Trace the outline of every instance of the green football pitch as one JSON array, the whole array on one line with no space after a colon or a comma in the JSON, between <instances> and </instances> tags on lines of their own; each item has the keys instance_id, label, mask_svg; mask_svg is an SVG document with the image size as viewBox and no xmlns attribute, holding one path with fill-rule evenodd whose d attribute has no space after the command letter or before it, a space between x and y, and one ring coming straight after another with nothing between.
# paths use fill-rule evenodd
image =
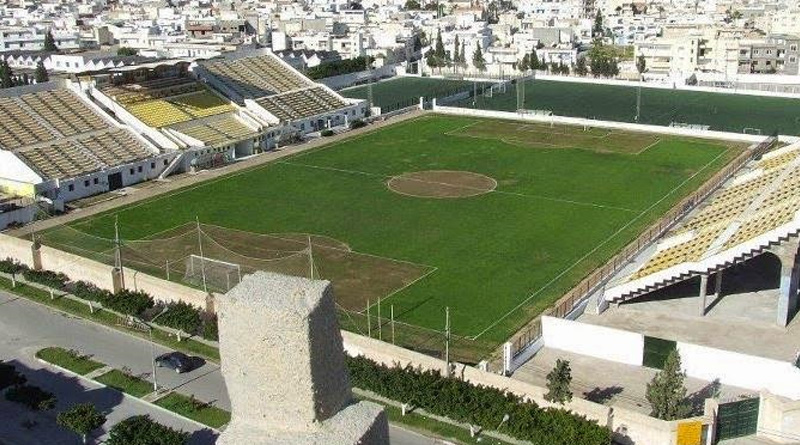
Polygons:
<instances>
[{"instance_id":1,"label":"green football pitch","mask_svg":"<svg viewBox=\"0 0 800 445\"><path fill-rule=\"evenodd\" d=\"M713 130L741 133L746 132L767 136L774 133L794 135L800 134L800 99L652 88L642 88L639 123L667 126L674 122L708 126ZM525 82L525 109L548 110L556 115L636 123L637 87L543 80L536 79ZM472 98L460 102L457 106L508 111L515 111L517 107L517 87L508 87L505 93L493 92L492 97L479 95L474 102Z\"/></svg>"},{"instance_id":2,"label":"green football pitch","mask_svg":"<svg viewBox=\"0 0 800 445\"><path fill-rule=\"evenodd\" d=\"M437 97L445 97L455 93L463 91L473 87L473 82L468 81L418 77L398 77L379 82L373 84L373 102L375 106L381 107L383 112L387 112L418 104L420 97L432 98ZM346 97L358 99L368 99L368 86L359 86L339 91Z\"/></svg>"},{"instance_id":3,"label":"green football pitch","mask_svg":"<svg viewBox=\"0 0 800 445\"><path fill-rule=\"evenodd\" d=\"M352 315L377 314L376 301L381 298L383 318L392 307L396 321L435 330L444 328L444 309L449 306L453 333L496 346L611 256L680 199L735 157L743 147L734 144L639 133L436 115L425 115L257 167L72 223L68 228L89 238L73 237L75 251L107 250L108 244L75 241L112 239L116 217L126 244L152 247L151 260L181 235L180 227L192 227L196 218L209 226L205 255L214 259L217 253L236 251L245 262L262 255L265 269L272 259L301 259L281 270L304 270L333 282L339 304ZM310 252L314 255L286 255L275 252ZM59 247L68 248L69 239L61 237ZM384 326L383 340L388 339L388 326ZM189 235L189 245L198 238Z\"/></svg>"}]
</instances>

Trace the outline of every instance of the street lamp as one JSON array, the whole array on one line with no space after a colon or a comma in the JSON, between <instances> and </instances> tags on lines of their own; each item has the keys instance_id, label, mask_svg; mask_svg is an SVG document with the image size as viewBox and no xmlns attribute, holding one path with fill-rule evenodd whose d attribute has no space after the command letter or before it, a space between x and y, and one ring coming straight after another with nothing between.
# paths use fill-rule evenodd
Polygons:
<instances>
[{"instance_id":1,"label":"street lamp","mask_svg":"<svg viewBox=\"0 0 800 445\"><path fill-rule=\"evenodd\" d=\"M156 355L155 350L155 344L153 340L153 329L152 325L156 320L158 318L167 312L168 308L164 307L162 311L150 320L150 324L149 324L138 318L134 317L135 320L148 328L149 337L150 345L150 349L153 383L153 391L158 391L157 376L157 368L155 362Z\"/></svg>"}]
</instances>

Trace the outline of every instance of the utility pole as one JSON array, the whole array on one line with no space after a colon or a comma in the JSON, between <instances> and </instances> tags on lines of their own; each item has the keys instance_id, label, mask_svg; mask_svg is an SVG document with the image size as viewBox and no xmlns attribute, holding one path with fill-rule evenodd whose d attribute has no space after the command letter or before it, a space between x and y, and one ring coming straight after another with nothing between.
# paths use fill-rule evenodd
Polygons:
<instances>
[{"instance_id":1,"label":"utility pole","mask_svg":"<svg viewBox=\"0 0 800 445\"><path fill-rule=\"evenodd\" d=\"M390 305L390 310L391 328L392 344L395 344L395 331L394 316L394 312L393 305Z\"/></svg>"},{"instance_id":2,"label":"utility pole","mask_svg":"<svg viewBox=\"0 0 800 445\"><path fill-rule=\"evenodd\" d=\"M637 92L636 111L635 122L638 123L640 119L641 103L641 95L642 89L641 85L637 87Z\"/></svg>"},{"instance_id":3,"label":"utility pole","mask_svg":"<svg viewBox=\"0 0 800 445\"><path fill-rule=\"evenodd\" d=\"M314 280L314 267L313 250L310 235L307 236L308 242L309 266L309 275L310 279Z\"/></svg>"},{"instance_id":4,"label":"utility pole","mask_svg":"<svg viewBox=\"0 0 800 445\"><path fill-rule=\"evenodd\" d=\"M119 232L118 217L119 216L115 215L115 221L114 225L115 231L115 267L118 272L120 280L120 288L125 289L124 273L121 250L121 244Z\"/></svg>"},{"instance_id":5,"label":"utility pole","mask_svg":"<svg viewBox=\"0 0 800 445\"><path fill-rule=\"evenodd\" d=\"M367 319L368 325L367 323L368 337L372 338L371 337L371 325L370 306L370 302L368 299L366 308L367 314Z\"/></svg>"},{"instance_id":6,"label":"utility pole","mask_svg":"<svg viewBox=\"0 0 800 445\"><path fill-rule=\"evenodd\" d=\"M199 217L196 217L196 226L198 237L198 244L200 257L202 281L204 292L208 293L205 269L205 261L203 252L202 241L202 233L199 221Z\"/></svg>"},{"instance_id":7,"label":"utility pole","mask_svg":"<svg viewBox=\"0 0 800 445\"><path fill-rule=\"evenodd\" d=\"M378 315L377 320L378 318L378 334L379 340L382 340L382 331L381 310L381 299L379 296L377 305Z\"/></svg>"},{"instance_id":8,"label":"utility pole","mask_svg":"<svg viewBox=\"0 0 800 445\"><path fill-rule=\"evenodd\" d=\"M365 60L366 68L368 72L368 101L370 113L373 106L373 90L372 86L373 80L371 72L371 65L369 56L365 54Z\"/></svg>"},{"instance_id":9,"label":"utility pole","mask_svg":"<svg viewBox=\"0 0 800 445\"><path fill-rule=\"evenodd\" d=\"M450 375L450 329L450 318L449 307L445 307L445 352L446 372L446 376L449 377Z\"/></svg>"}]
</instances>

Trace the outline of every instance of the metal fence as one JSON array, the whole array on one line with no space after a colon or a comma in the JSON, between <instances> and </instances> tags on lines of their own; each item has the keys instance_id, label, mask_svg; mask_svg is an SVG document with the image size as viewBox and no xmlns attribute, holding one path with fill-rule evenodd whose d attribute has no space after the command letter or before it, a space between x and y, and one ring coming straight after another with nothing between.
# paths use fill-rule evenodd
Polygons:
<instances>
[{"instance_id":1,"label":"metal fence","mask_svg":"<svg viewBox=\"0 0 800 445\"><path fill-rule=\"evenodd\" d=\"M517 355L541 336L541 316L546 315L562 318L566 317L587 298L609 279L622 269L626 264L670 229L680 220L736 173L751 160L759 158L778 140L774 137L769 137L753 149L745 151L707 181L697 190L682 200L638 237L626 246L609 261L585 278L563 296L552 306L515 334L511 339L513 356Z\"/></svg>"}]
</instances>

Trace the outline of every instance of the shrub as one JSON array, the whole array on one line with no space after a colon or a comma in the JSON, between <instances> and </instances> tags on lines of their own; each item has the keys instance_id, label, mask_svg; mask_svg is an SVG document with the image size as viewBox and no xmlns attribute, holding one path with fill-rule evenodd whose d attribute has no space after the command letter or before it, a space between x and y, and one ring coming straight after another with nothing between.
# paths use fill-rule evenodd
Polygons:
<instances>
[{"instance_id":1,"label":"shrub","mask_svg":"<svg viewBox=\"0 0 800 445\"><path fill-rule=\"evenodd\" d=\"M182 302L174 302L168 304L164 313L155 321L159 324L177 329L189 334L196 334L200 328L202 321L199 309L189 304Z\"/></svg>"},{"instance_id":2,"label":"shrub","mask_svg":"<svg viewBox=\"0 0 800 445\"><path fill-rule=\"evenodd\" d=\"M76 405L66 411L62 412L57 415L57 424L74 432L82 437L85 444L86 438L89 433L103 425L106 421L106 417L101 413L97 409L92 403L85 403Z\"/></svg>"},{"instance_id":3,"label":"shrub","mask_svg":"<svg viewBox=\"0 0 800 445\"><path fill-rule=\"evenodd\" d=\"M329 137L334 135L334 133L333 131L329 129L324 129L326 130L321 131L321 136L325 137Z\"/></svg>"},{"instance_id":4,"label":"shrub","mask_svg":"<svg viewBox=\"0 0 800 445\"><path fill-rule=\"evenodd\" d=\"M575 415L564 409L543 408L512 393L491 387L473 385L455 378L447 378L434 371L424 371L417 368L380 365L364 357L347 358L352 384L358 387L398 401L410 403L431 413L488 429L495 429L502 424L501 431L515 438L537 444L560 445L609 445L611 441L611 431L581 416ZM507 414L508 421L502 421Z\"/></svg>"},{"instance_id":5,"label":"shrub","mask_svg":"<svg viewBox=\"0 0 800 445\"><path fill-rule=\"evenodd\" d=\"M35 411L43 411L51 409L56 405L56 397L51 393L43 390L36 386L24 384L12 387L6 392L5 397L8 401L21 404Z\"/></svg>"},{"instance_id":6,"label":"shrub","mask_svg":"<svg viewBox=\"0 0 800 445\"><path fill-rule=\"evenodd\" d=\"M203 324L201 334L202 337L207 340L218 341L219 339L218 326L218 322L216 314L206 312L202 314Z\"/></svg>"},{"instance_id":7,"label":"shrub","mask_svg":"<svg viewBox=\"0 0 800 445\"><path fill-rule=\"evenodd\" d=\"M366 124L363 120L357 119L350 122L350 129L356 129L361 128L366 126Z\"/></svg>"},{"instance_id":8,"label":"shrub","mask_svg":"<svg viewBox=\"0 0 800 445\"><path fill-rule=\"evenodd\" d=\"M183 445L187 443L189 436L188 432L178 431L160 424L154 421L147 415L140 415L131 417L114 425L109 432L109 437L105 444L110 445L124 445L137 444L160 445Z\"/></svg>"},{"instance_id":9,"label":"shrub","mask_svg":"<svg viewBox=\"0 0 800 445\"><path fill-rule=\"evenodd\" d=\"M21 272L25 267L16 260L12 258L7 258L4 260L0 260L0 272L11 274L16 274Z\"/></svg>"},{"instance_id":10,"label":"shrub","mask_svg":"<svg viewBox=\"0 0 800 445\"><path fill-rule=\"evenodd\" d=\"M126 315L139 316L146 310L154 306L154 301L147 293L140 291L132 291L127 289L123 289L119 293L115 294L109 293L101 302L103 306Z\"/></svg>"},{"instance_id":11,"label":"shrub","mask_svg":"<svg viewBox=\"0 0 800 445\"><path fill-rule=\"evenodd\" d=\"M66 284L70 280L65 274L46 270L35 270L26 268L21 271L26 280L44 285L59 290L64 289Z\"/></svg>"},{"instance_id":12,"label":"shrub","mask_svg":"<svg viewBox=\"0 0 800 445\"><path fill-rule=\"evenodd\" d=\"M94 284L82 281L68 283L66 290L77 297L82 299L91 301L102 302L110 298L111 292L97 287Z\"/></svg>"},{"instance_id":13,"label":"shrub","mask_svg":"<svg viewBox=\"0 0 800 445\"><path fill-rule=\"evenodd\" d=\"M7 388L11 387L25 384L27 380L25 376L19 373L13 365L6 363L0 362L0 392Z\"/></svg>"}]
</instances>

